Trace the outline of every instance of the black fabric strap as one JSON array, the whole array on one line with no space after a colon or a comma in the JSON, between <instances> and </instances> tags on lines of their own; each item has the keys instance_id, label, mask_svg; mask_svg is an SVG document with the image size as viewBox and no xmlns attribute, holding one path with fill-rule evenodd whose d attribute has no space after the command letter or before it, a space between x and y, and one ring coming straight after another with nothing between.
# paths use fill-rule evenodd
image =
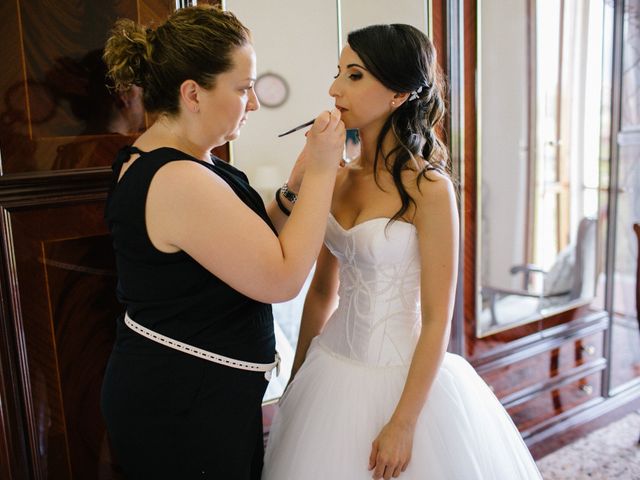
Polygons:
<instances>
[{"instance_id":1,"label":"black fabric strap","mask_svg":"<svg viewBox=\"0 0 640 480\"><path fill-rule=\"evenodd\" d=\"M285 207L280 197L280 189L277 189L275 193L275 199L280 210L287 216L291 215L291 211Z\"/></svg>"}]
</instances>

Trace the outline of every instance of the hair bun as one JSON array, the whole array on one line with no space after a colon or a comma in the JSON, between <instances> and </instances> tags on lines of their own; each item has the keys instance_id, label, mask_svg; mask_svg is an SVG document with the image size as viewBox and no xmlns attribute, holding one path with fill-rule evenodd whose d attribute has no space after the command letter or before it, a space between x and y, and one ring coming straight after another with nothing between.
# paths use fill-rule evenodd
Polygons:
<instances>
[{"instance_id":1,"label":"hair bun","mask_svg":"<svg viewBox=\"0 0 640 480\"><path fill-rule=\"evenodd\" d=\"M126 91L133 85L144 86L144 78L148 63L150 61L152 48L149 37L156 33L150 29L146 29L130 19L119 19L114 25L109 39L106 44L103 58L107 66L108 76L112 79L115 89L119 91Z\"/></svg>"}]
</instances>

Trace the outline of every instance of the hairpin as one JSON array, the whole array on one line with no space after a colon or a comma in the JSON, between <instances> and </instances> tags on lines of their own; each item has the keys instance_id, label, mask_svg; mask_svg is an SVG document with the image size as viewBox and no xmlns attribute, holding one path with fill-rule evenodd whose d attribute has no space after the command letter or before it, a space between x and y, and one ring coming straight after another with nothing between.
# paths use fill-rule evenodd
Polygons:
<instances>
[{"instance_id":1,"label":"hairpin","mask_svg":"<svg viewBox=\"0 0 640 480\"><path fill-rule=\"evenodd\" d=\"M418 98L418 95L422 92L423 88L423 87L422 84L419 88L412 92L408 100L408 101L412 101Z\"/></svg>"}]
</instances>

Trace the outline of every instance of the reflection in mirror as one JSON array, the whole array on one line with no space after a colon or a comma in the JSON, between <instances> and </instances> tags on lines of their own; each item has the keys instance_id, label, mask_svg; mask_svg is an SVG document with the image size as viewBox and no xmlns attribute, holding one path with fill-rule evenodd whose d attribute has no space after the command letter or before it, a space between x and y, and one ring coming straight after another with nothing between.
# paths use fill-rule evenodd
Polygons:
<instances>
[{"instance_id":1,"label":"reflection in mirror","mask_svg":"<svg viewBox=\"0 0 640 480\"><path fill-rule=\"evenodd\" d=\"M404 0L396 2L391 9L388 2L381 0L337 0L333 2L319 2L292 0L282 0L278 2L248 2L240 0L226 0L225 7L233 12L251 30L257 57L257 76L271 71L283 78L290 92L283 104L274 108L264 106L258 111L250 114L240 136L232 145L232 162L247 174L252 185L262 196L265 202L271 202L276 191L287 178L288 174L304 144L304 129L282 138L276 136L312 118L323 110L333 107L335 101L327 94L337 67L341 39L351 30L375 23L409 23L428 33L428 0ZM294 300L273 306L277 346L282 359L281 374L272 380L265 395L265 401L278 398L287 384L296 344L304 299L311 277ZM358 137L356 131L349 131L345 153L347 160L358 155Z\"/></svg>"},{"instance_id":2,"label":"reflection in mirror","mask_svg":"<svg viewBox=\"0 0 640 480\"><path fill-rule=\"evenodd\" d=\"M479 98L480 163L478 240L479 247L477 335L483 336L545 317L591 301L595 295L597 272L597 235L599 204L603 48L604 0L575 0L560 2L553 0L481 0L478 30L478 48L480 77Z\"/></svg>"},{"instance_id":3,"label":"reflection in mirror","mask_svg":"<svg viewBox=\"0 0 640 480\"><path fill-rule=\"evenodd\" d=\"M253 186L257 188L266 201L270 201L275 191L287 178L288 174L304 144L304 129L281 138L277 135L309 120L334 105L327 91L334 74L338 49L337 34L336 4L332 2L302 2L294 0L283 0L274 4L270 2L248 2L241 0L226 0L226 8L234 13L251 31L257 58L257 76L273 72L283 79L288 88L288 96L280 106L268 108L269 93L266 88L258 90L259 98L263 100L260 110L249 114L247 124L242 128L240 136L232 145L233 162L250 177Z\"/></svg>"},{"instance_id":4,"label":"reflection in mirror","mask_svg":"<svg viewBox=\"0 0 640 480\"><path fill-rule=\"evenodd\" d=\"M248 2L241 0L227 0L225 8L233 12L251 30L257 59L257 76L270 72L275 73L286 82L289 91L288 98L278 107L268 108L265 101L259 111L250 113L238 139L232 143L232 162L247 174L253 187L260 193L266 204L272 200L276 191L287 179L290 171L305 143L304 129L281 138L276 136L306 121L334 105L327 91L335 73L338 50L337 7L335 2L315 2L291 0L282 0L278 2ZM278 398L286 387L293 360L306 284L300 296L294 301L273 305L277 346L282 359L281 373L271 381L264 397L266 401Z\"/></svg>"}]
</instances>

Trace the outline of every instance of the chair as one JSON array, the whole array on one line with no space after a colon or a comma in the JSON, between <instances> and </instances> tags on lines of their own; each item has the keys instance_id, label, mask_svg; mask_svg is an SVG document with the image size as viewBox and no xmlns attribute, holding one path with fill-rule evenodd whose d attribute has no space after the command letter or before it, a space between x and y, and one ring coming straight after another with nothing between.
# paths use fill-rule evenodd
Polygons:
<instances>
[{"instance_id":1,"label":"chair","mask_svg":"<svg viewBox=\"0 0 640 480\"><path fill-rule=\"evenodd\" d=\"M513 266L510 270L511 275L523 274L522 290L499 288L484 286L481 291L482 299L487 305L490 316L489 326L507 323L516 319L522 322L528 318L538 318L541 310L583 298L594 296L596 277L596 230L597 222L595 218L585 217L579 222L575 245L571 244L559 253L552 267L547 271L536 265L530 264ZM543 275L543 289L539 292L529 291L533 274ZM503 313L499 314L500 309Z\"/></svg>"}]
</instances>

